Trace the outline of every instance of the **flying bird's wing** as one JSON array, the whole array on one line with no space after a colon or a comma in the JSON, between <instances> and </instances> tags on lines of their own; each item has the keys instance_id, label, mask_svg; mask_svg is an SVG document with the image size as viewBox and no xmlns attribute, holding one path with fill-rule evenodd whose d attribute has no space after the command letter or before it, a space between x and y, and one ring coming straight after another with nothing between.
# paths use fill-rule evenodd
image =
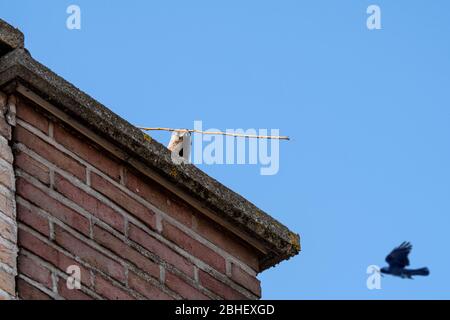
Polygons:
<instances>
[{"instance_id":1,"label":"flying bird's wing","mask_svg":"<svg viewBox=\"0 0 450 320\"><path fill-rule=\"evenodd\" d=\"M394 249L386 258L386 262L388 263L390 267L399 268L404 268L410 264L408 257L409 254L412 248L412 245L408 242L403 242L400 246Z\"/></svg>"}]
</instances>

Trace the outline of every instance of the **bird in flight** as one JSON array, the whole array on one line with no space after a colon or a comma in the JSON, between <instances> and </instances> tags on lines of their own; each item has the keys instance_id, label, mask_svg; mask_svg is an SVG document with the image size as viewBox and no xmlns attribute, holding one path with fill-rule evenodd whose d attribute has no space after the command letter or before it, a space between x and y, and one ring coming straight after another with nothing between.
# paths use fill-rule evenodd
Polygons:
<instances>
[{"instance_id":1,"label":"bird in flight","mask_svg":"<svg viewBox=\"0 0 450 320\"><path fill-rule=\"evenodd\" d=\"M429 269L425 267L418 269L406 269L410 264L408 256L412 249L412 245L408 242L404 242L396 248L387 256L385 260L390 265L387 267L381 268L381 273L399 277L404 278L413 279L412 276L427 276L430 274Z\"/></svg>"}]
</instances>

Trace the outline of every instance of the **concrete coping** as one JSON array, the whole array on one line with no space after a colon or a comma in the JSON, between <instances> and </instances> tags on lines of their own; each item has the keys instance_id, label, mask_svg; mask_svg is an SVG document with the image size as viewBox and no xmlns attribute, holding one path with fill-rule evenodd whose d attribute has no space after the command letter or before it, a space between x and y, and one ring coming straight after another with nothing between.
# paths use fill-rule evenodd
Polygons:
<instances>
[{"instance_id":1,"label":"concrete coping","mask_svg":"<svg viewBox=\"0 0 450 320\"><path fill-rule=\"evenodd\" d=\"M3 55L15 49L24 47L24 35L19 29L15 28L6 22L0 19L0 55Z\"/></svg>"}]
</instances>

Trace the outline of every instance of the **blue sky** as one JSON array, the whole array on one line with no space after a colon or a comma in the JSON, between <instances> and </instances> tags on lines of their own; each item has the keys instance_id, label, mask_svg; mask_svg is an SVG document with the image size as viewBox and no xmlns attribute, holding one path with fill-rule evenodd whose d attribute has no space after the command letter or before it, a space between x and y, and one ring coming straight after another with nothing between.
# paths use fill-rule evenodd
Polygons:
<instances>
[{"instance_id":1,"label":"blue sky","mask_svg":"<svg viewBox=\"0 0 450 320\"><path fill-rule=\"evenodd\" d=\"M264 299L415 299L450 298L450 260L448 246L450 242L450 58L450 3L444 0L424 1L366 1L362 0L256 1L117 1L95 0L62 1L1 0L0 5L1 18L20 28L26 34L26 45L34 57L132 123L145 126L193 127L193 120L202 120L206 128L280 128L281 133L292 137L292 141L280 143L280 172L273 176L260 176L258 166L244 165L199 166L206 172L245 197L301 235L303 251L296 257L260 275ZM415 245L410 258L413 267L429 266L432 276L411 281L387 277L382 279L382 290L366 289L366 267L372 264L383 265L386 254L406 239ZM80 5L82 12L82 30L72 32L66 28L66 7L71 4ZM366 9L371 4L379 4L382 14L382 30L369 31L366 27ZM156 134L156 138L165 144L170 136L166 134Z\"/></svg>"}]
</instances>

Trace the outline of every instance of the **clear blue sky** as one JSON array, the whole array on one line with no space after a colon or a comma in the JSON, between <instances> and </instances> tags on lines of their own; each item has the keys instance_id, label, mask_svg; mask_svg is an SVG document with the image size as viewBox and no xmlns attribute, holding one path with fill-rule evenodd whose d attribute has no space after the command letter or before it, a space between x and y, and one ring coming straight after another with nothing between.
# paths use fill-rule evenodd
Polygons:
<instances>
[{"instance_id":1,"label":"clear blue sky","mask_svg":"<svg viewBox=\"0 0 450 320\"><path fill-rule=\"evenodd\" d=\"M200 166L209 174L242 195L301 235L303 250L298 256L262 274L263 297L267 299L331 299L450 298L450 110L450 2L445 0L421 1L354 0L266 1L136 1L63 1L1 0L0 17L21 28L26 35L26 45L34 57L132 123L150 126L191 127L194 120L202 120L207 128L279 128L294 139L281 145L280 172L274 176L260 176L259 167L238 165ZM386 277L382 279L382 290L370 291L366 288L366 267L372 264L383 265L386 254L404 240L412 241L414 248L411 255L412 266L431 268L431 276L410 281ZM82 31L70 31L65 27L67 6L72 3L80 5L82 12ZM366 27L366 7L377 3L382 9L382 31L369 31ZM165 144L168 134L156 136Z\"/></svg>"}]
</instances>

